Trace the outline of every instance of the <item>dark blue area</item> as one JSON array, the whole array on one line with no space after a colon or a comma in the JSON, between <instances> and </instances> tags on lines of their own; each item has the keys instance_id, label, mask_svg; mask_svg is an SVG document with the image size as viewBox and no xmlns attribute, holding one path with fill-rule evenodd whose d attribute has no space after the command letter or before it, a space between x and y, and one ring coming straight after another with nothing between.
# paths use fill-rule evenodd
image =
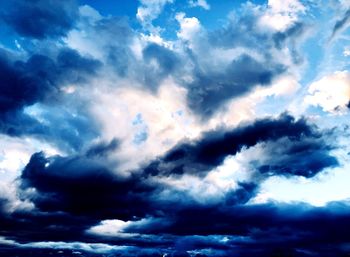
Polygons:
<instances>
[{"instance_id":1,"label":"dark blue area","mask_svg":"<svg viewBox=\"0 0 350 257\"><path fill-rule=\"evenodd\" d=\"M16 0L5 6L1 13L1 19L10 26L20 35L25 37L41 39L52 37L56 37L65 35L67 31L73 27L78 15L78 7L74 0L67 0L60 2L53 0L28 0L26 1Z\"/></svg>"}]
</instances>

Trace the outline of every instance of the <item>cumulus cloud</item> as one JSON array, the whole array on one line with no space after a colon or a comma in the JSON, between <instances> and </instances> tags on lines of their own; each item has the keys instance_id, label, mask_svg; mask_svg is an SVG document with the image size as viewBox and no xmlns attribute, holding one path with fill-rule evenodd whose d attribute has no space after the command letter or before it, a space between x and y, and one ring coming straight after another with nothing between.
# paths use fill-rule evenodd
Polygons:
<instances>
[{"instance_id":1,"label":"cumulus cloud","mask_svg":"<svg viewBox=\"0 0 350 257\"><path fill-rule=\"evenodd\" d=\"M346 111L349 106L350 98L350 77L349 72L345 71L339 71L332 74L325 76L321 79L314 82L310 85L308 90L308 94L305 99L305 103L311 105L316 106L320 106L325 112L336 113L342 112Z\"/></svg>"}]
</instances>

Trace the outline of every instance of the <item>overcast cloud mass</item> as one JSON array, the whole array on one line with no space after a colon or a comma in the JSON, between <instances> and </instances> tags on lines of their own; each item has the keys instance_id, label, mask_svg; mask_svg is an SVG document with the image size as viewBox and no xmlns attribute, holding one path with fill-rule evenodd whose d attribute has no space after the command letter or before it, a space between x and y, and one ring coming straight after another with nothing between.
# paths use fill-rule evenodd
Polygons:
<instances>
[{"instance_id":1,"label":"overcast cloud mass","mask_svg":"<svg viewBox=\"0 0 350 257\"><path fill-rule=\"evenodd\" d=\"M4 257L142 256L157 257L206 257L349 256L350 252L350 61L350 2L346 0L319 1L315 0L132 0L14 0L0 2L0 253Z\"/></svg>"}]
</instances>

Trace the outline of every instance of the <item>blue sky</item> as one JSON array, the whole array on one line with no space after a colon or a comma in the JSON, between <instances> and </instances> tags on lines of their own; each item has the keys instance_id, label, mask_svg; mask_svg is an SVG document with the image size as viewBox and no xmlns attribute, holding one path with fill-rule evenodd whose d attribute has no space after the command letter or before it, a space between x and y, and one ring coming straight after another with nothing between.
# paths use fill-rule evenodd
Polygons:
<instances>
[{"instance_id":1,"label":"blue sky","mask_svg":"<svg viewBox=\"0 0 350 257\"><path fill-rule=\"evenodd\" d=\"M163 256L219 256L347 256L350 252L350 187L349 122L350 100L350 3L346 0L319 1L311 0L270 0L266 1L208 0L140 0L136 1L54 0L15 0L0 2L0 256L7 256Z\"/></svg>"}]
</instances>

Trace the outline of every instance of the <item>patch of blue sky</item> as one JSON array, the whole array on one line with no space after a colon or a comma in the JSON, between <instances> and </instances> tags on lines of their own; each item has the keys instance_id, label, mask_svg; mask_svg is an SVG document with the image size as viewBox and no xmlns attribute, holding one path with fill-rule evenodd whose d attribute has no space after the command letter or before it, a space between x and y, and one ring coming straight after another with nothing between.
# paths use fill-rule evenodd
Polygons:
<instances>
[{"instance_id":1,"label":"patch of blue sky","mask_svg":"<svg viewBox=\"0 0 350 257\"><path fill-rule=\"evenodd\" d=\"M284 110L286 110L290 102L290 98L283 96L277 96L271 95L273 96L267 96L264 100L264 101L258 104L259 108L256 108L256 115L259 116L275 115L279 115Z\"/></svg>"},{"instance_id":2,"label":"patch of blue sky","mask_svg":"<svg viewBox=\"0 0 350 257\"><path fill-rule=\"evenodd\" d=\"M16 34L10 31L10 29L6 26L0 26L0 34L1 42L0 44L5 48L14 51L20 50L19 40Z\"/></svg>"},{"instance_id":3,"label":"patch of blue sky","mask_svg":"<svg viewBox=\"0 0 350 257\"><path fill-rule=\"evenodd\" d=\"M147 140L148 136L147 128L144 128L140 131L139 131L134 135L133 142L135 145L139 145L143 143Z\"/></svg>"},{"instance_id":4,"label":"patch of blue sky","mask_svg":"<svg viewBox=\"0 0 350 257\"><path fill-rule=\"evenodd\" d=\"M141 113L138 113L135 117L132 122L132 125L136 126L137 125L143 124L143 120L142 115Z\"/></svg>"},{"instance_id":5,"label":"patch of blue sky","mask_svg":"<svg viewBox=\"0 0 350 257\"><path fill-rule=\"evenodd\" d=\"M138 145L142 144L143 143L147 140L148 136L148 127L146 123L144 121L141 113L138 113L135 117L132 122L132 125L136 127L137 132L134 135L133 140L133 144Z\"/></svg>"}]
</instances>

